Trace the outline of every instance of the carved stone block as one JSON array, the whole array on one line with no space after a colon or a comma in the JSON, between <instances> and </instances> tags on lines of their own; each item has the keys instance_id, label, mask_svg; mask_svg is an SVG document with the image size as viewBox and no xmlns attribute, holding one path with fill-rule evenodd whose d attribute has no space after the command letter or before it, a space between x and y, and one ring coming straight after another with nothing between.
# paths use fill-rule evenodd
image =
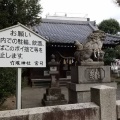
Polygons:
<instances>
[{"instance_id":1,"label":"carved stone block","mask_svg":"<svg viewBox=\"0 0 120 120\"><path fill-rule=\"evenodd\" d=\"M80 84L81 83L98 83L107 82L111 82L110 73L110 66L101 66L95 65L97 66L73 66L71 70L71 82L74 83Z\"/></svg>"}]
</instances>

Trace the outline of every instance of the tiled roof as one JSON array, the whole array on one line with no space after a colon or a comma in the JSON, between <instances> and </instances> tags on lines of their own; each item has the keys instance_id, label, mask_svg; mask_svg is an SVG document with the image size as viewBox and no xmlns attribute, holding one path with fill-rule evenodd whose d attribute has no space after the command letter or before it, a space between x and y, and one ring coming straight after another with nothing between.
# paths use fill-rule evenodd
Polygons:
<instances>
[{"instance_id":1,"label":"tiled roof","mask_svg":"<svg viewBox=\"0 0 120 120\"><path fill-rule=\"evenodd\" d=\"M120 36L116 35L112 35L108 34L106 35L106 39L104 43L105 44L118 44L120 41Z\"/></svg>"},{"instance_id":2,"label":"tiled roof","mask_svg":"<svg viewBox=\"0 0 120 120\"><path fill-rule=\"evenodd\" d=\"M97 26L95 25L95 21L78 21L64 20L60 20L46 19L42 19L42 22L40 24L33 27L34 31L35 31L42 36L49 40L49 42L54 43L74 43L75 40L77 40L82 43L87 42L85 41L90 34L95 30L98 30ZM117 44L116 40L117 41L120 41L120 37L119 36L107 34L106 39L104 43L105 44Z\"/></svg>"},{"instance_id":3,"label":"tiled roof","mask_svg":"<svg viewBox=\"0 0 120 120\"><path fill-rule=\"evenodd\" d=\"M97 28L94 21L82 21L60 20L43 19L41 23L33 28L36 32L47 39L51 42L58 43L72 43L76 40L79 40L81 42L85 42L86 39L88 35L94 31L95 30L97 30Z\"/></svg>"}]
</instances>

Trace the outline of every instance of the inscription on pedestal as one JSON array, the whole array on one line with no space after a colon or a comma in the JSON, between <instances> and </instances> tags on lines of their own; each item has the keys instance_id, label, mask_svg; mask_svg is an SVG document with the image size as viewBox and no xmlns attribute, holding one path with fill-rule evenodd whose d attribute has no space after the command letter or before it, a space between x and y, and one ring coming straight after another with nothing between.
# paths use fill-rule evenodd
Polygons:
<instances>
[{"instance_id":1,"label":"inscription on pedestal","mask_svg":"<svg viewBox=\"0 0 120 120\"><path fill-rule=\"evenodd\" d=\"M71 70L71 82L79 84L82 83L92 83L111 82L110 73L110 66L75 66L75 67L73 66Z\"/></svg>"},{"instance_id":2,"label":"inscription on pedestal","mask_svg":"<svg viewBox=\"0 0 120 120\"><path fill-rule=\"evenodd\" d=\"M88 81L100 81L104 79L105 75L105 71L101 68L87 68L84 73L85 77Z\"/></svg>"}]
</instances>

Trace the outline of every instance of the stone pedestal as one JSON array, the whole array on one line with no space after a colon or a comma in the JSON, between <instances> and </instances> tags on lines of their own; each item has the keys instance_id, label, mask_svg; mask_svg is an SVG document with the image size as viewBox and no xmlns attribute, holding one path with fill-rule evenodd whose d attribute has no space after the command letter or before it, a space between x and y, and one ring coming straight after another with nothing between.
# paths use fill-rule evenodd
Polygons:
<instances>
[{"instance_id":1,"label":"stone pedestal","mask_svg":"<svg viewBox=\"0 0 120 120\"><path fill-rule=\"evenodd\" d=\"M44 97L42 103L43 101L43 105L47 106L58 105L67 104L67 101L66 101L64 96L61 92L61 88L51 87L53 88L50 88L46 89L46 94L44 94Z\"/></svg>"},{"instance_id":2,"label":"stone pedestal","mask_svg":"<svg viewBox=\"0 0 120 120\"><path fill-rule=\"evenodd\" d=\"M77 103L90 102L91 97L90 94L90 88L98 85L104 85L113 87L117 88L117 84L115 82L111 82L110 73L110 68L109 66L97 65L91 66L93 65L85 65L83 66L73 66L71 69L71 83L68 83L69 100L69 103Z\"/></svg>"},{"instance_id":3,"label":"stone pedestal","mask_svg":"<svg viewBox=\"0 0 120 120\"><path fill-rule=\"evenodd\" d=\"M104 85L113 87L117 88L117 84L114 82L110 82L108 83L95 83L83 84L69 83L68 82L68 87L69 99L69 103L72 103L70 104L75 103L79 103L90 102L91 100L90 92L90 88L96 86L100 85Z\"/></svg>"}]
</instances>

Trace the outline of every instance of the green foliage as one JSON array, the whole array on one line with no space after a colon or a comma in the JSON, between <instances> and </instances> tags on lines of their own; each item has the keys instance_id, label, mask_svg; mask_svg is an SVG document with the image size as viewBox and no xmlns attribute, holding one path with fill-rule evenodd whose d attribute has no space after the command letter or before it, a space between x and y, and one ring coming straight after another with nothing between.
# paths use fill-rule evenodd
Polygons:
<instances>
[{"instance_id":1,"label":"green foliage","mask_svg":"<svg viewBox=\"0 0 120 120\"><path fill-rule=\"evenodd\" d=\"M39 0L0 0L0 29L11 26L17 24L17 22L19 22L25 25L31 25L31 26L39 23L41 19L40 15L42 8L39 2L41 1ZM16 80L15 69L11 68L0 68L0 105L4 100L6 98L10 95L15 93L16 85Z\"/></svg>"},{"instance_id":2,"label":"green foliage","mask_svg":"<svg viewBox=\"0 0 120 120\"><path fill-rule=\"evenodd\" d=\"M110 65L111 63L111 61L112 63L114 59L120 59L120 45L118 45L114 48L108 48L104 50L105 52L104 61L106 65Z\"/></svg>"},{"instance_id":3,"label":"green foliage","mask_svg":"<svg viewBox=\"0 0 120 120\"><path fill-rule=\"evenodd\" d=\"M41 12L42 8L39 2L41 1L39 0L0 0L0 29L11 26L17 24L17 22L19 22L25 25L34 25L39 23L41 19L41 17L39 16Z\"/></svg>"},{"instance_id":4,"label":"green foliage","mask_svg":"<svg viewBox=\"0 0 120 120\"><path fill-rule=\"evenodd\" d=\"M119 6L120 4L120 0L116 0L116 2Z\"/></svg>"},{"instance_id":5,"label":"green foliage","mask_svg":"<svg viewBox=\"0 0 120 120\"><path fill-rule=\"evenodd\" d=\"M120 45L117 45L115 48L116 55L119 60L120 58Z\"/></svg>"},{"instance_id":6,"label":"green foliage","mask_svg":"<svg viewBox=\"0 0 120 120\"><path fill-rule=\"evenodd\" d=\"M16 88L16 69L14 68L0 68L0 104L9 96L12 94L15 94Z\"/></svg>"},{"instance_id":7,"label":"green foliage","mask_svg":"<svg viewBox=\"0 0 120 120\"><path fill-rule=\"evenodd\" d=\"M113 48L108 48L104 50L105 52L104 61L105 65L110 65L111 63L112 61L113 63L113 59L117 57L116 52Z\"/></svg>"},{"instance_id":8,"label":"green foliage","mask_svg":"<svg viewBox=\"0 0 120 120\"><path fill-rule=\"evenodd\" d=\"M114 34L118 34L116 33L120 30L120 26L117 20L113 19L106 19L108 20L103 20L98 26L99 29L104 31L105 33Z\"/></svg>"}]
</instances>

